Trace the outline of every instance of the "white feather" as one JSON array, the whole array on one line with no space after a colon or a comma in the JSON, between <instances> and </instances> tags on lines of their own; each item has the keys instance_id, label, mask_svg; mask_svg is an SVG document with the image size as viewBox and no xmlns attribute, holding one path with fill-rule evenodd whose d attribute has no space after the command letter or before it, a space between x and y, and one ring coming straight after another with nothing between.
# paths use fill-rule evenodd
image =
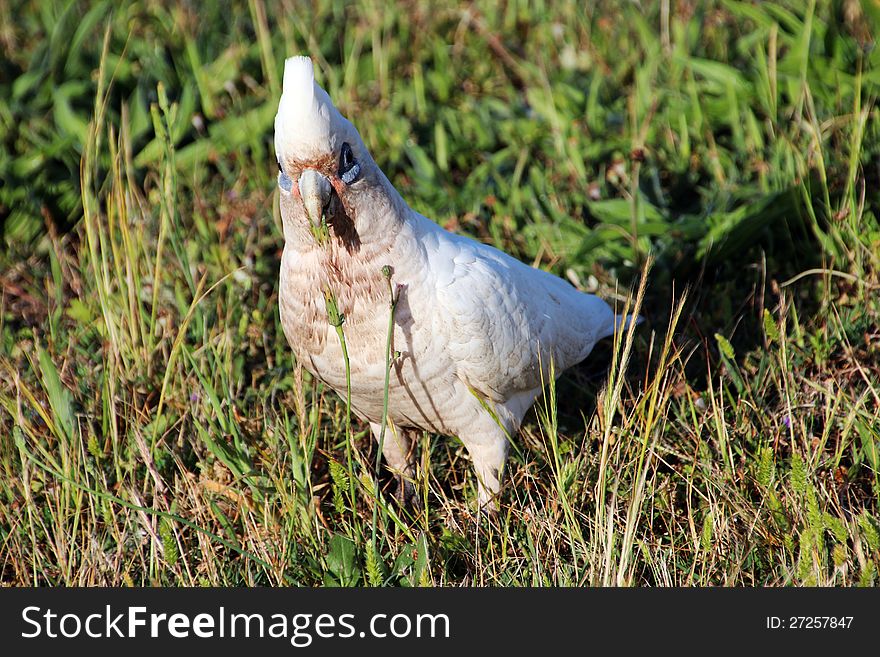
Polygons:
<instances>
[{"instance_id":1,"label":"white feather","mask_svg":"<svg viewBox=\"0 0 880 657\"><path fill-rule=\"evenodd\" d=\"M388 384L388 419L394 435L384 443L384 454L391 466L409 476L414 473L407 432L422 429L458 436L469 449L478 478L480 504L487 504L499 491L508 438L516 434L524 415L548 380L587 357L597 340L612 334L623 321L603 299L581 292L562 279L529 266L485 244L450 233L407 206L369 156L352 125L340 116L323 90L315 84L311 62L304 57L287 60L282 100L276 120L276 147L279 153L300 158L311 149L326 149L328 144L350 141L364 170L357 187L341 192L353 213L360 245L349 251L334 242L320 247L309 232L301 203L288 194L280 197L286 243L282 259L280 295L282 327L301 364L342 395L346 394L346 368L337 335L327 320L323 289L331 285L345 319L344 329L350 364L352 406L378 436L382 419L388 323L389 287L381 272L386 264L393 266L393 282L400 295L394 318L393 349L399 353Z\"/></svg>"},{"instance_id":2,"label":"white feather","mask_svg":"<svg viewBox=\"0 0 880 657\"><path fill-rule=\"evenodd\" d=\"M334 106L327 93L315 82L313 64L309 57L297 56L286 59L283 81L283 90L275 120L275 149L279 157L305 159L333 151L336 142L335 133L344 128L347 123Z\"/></svg>"}]
</instances>

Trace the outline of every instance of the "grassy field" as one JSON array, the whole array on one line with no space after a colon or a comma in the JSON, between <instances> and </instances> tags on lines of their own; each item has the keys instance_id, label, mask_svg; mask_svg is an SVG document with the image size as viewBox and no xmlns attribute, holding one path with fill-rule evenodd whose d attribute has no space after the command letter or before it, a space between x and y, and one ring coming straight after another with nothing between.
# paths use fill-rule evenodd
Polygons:
<instances>
[{"instance_id":1,"label":"grassy field","mask_svg":"<svg viewBox=\"0 0 880 657\"><path fill-rule=\"evenodd\" d=\"M752 2L473 2L459 5L252 1L200 6L167 2L16 2L0 4L0 286L0 583L16 585L877 585L880 560L880 51L880 1ZM631 299L647 271L640 312L649 320L633 334L601 346L539 399L510 455L501 514L481 521L474 511L476 483L460 441L424 435L418 484L424 510L399 509L374 484L375 449L366 426L355 421L348 437L344 403L293 363L278 322L277 277L282 246L271 132L285 55L309 54L336 104L359 128L374 157L411 205L448 228L489 243L618 303Z\"/></svg>"}]
</instances>

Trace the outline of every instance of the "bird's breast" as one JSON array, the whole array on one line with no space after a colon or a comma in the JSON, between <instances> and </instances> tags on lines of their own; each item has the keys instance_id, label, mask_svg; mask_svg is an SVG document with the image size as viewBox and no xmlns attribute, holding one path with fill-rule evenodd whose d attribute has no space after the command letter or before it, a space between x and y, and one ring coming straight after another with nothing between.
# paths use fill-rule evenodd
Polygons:
<instances>
[{"instance_id":1,"label":"bird's breast","mask_svg":"<svg viewBox=\"0 0 880 657\"><path fill-rule=\"evenodd\" d=\"M346 364L340 337L328 311L328 297L342 316L341 330L348 358L353 406L361 416L374 421L381 421L389 337L392 358L389 388L391 416L397 423L441 429L442 425L440 406L452 395L452 365L442 357L423 358L423 354L443 354L431 325L433 320L428 309L410 303L410 286L405 278L395 274L390 281L383 276L381 261L360 262L346 261L344 267L334 267L316 259L297 257L286 252L282 260L279 304L281 320L285 335L298 362L342 396L346 395ZM389 335L392 289L397 296L393 326Z\"/></svg>"}]
</instances>

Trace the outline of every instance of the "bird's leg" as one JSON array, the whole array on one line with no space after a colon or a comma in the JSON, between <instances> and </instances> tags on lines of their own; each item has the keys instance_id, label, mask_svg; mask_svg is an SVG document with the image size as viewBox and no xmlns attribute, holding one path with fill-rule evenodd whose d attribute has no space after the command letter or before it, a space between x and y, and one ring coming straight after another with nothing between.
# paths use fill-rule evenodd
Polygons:
<instances>
[{"instance_id":1,"label":"bird's leg","mask_svg":"<svg viewBox=\"0 0 880 657\"><path fill-rule=\"evenodd\" d=\"M415 487L413 483L415 472L415 461L413 451L413 445L409 431L395 426L390 423L386 426L382 451L387 467L393 472L398 483L396 497L401 504L406 504L415 498ZM378 423L369 423L375 439L378 443L382 426Z\"/></svg>"},{"instance_id":2,"label":"bird's leg","mask_svg":"<svg viewBox=\"0 0 880 657\"><path fill-rule=\"evenodd\" d=\"M508 454L509 446L505 431L493 421L479 431L470 432L465 436L460 436L471 457L478 481L478 501L480 510L489 513L497 513L500 508L500 493L502 472Z\"/></svg>"}]
</instances>

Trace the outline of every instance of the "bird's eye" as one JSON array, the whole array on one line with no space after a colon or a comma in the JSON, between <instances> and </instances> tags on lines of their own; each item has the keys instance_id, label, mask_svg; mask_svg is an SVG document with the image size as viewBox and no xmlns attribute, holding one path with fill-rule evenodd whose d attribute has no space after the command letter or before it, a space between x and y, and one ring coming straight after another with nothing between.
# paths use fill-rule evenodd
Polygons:
<instances>
[{"instance_id":1,"label":"bird's eye","mask_svg":"<svg viewBox=\"0 0 880 657\"><path fill-rule=\"evenodd\" d=\"M350 184L356 180L360 173L360 166L354 158L350 145L347 142L342 144L340 155L338 175L345 184Z\"/></svg>"},{"instance_id":2,"label":"bird's eye","mask_svg":"<svg viewBox=\"0 0 880 657\"><path fill-rule=\"evenodd\" d=\"M353 153L349 144L346 141L341 148L339 167L339 171L340 175L343 174L351 168L354 163L354 158Z\"/></svg>"}]
</instances>

